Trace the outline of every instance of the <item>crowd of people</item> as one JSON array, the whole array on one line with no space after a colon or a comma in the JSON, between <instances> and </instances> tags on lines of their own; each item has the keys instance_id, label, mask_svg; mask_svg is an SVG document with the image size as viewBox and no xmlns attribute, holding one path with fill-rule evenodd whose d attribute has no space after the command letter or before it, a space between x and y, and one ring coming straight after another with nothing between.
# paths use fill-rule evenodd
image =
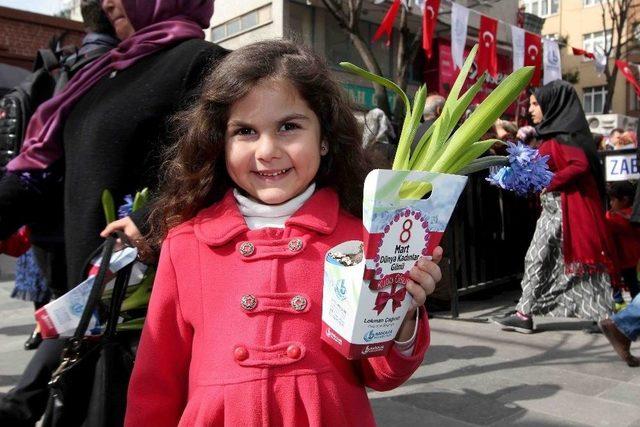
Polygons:
<instances>
[{"instance_id":1,"label":"crowd of people","mask_svg":"<svg viewBox=\"0 0 640 427\"><path fill-rule=\"evenodd\" d=\"M387 391L401 384L418 368L427 349L429 327L424 302L440 280L441 247L415 263L406 288L414 301L388 355L352 361L320 347L323 253L342 241L361 238L362 188L366 171L373 167L390 167L398 137L391 120L379 109L356 114L321 57L302 45L282 40L257 42L231 52L203 39L213 11L213 0L82 0L87 16L102 18L102 27L89 26L86 44L108 45L107 52L81 68L54 97L40 106L29 123L20 154L9 163L0 184L0 251L17 256L31 243L38 251L24 254L14 296L31 299L37 307L73 288L86 277L86 260L104 238L119 230L149 260L159 259L157 276L129 387L125 425L183 425L254 424L268 418L276 425L375 425L364 387ZM531 334L534 315L573 317L596 321L617 352L631 367L640 364L630 352L630 344L640 333L640 301L636 268L640 255L640 230L633 225L636 186L628 181L605 187L597 150L636 148L636 133L616 129L604 139L592 135L574 88L559 80L534 90L530 98L531 126L520 127L507 120L497 120L487 137L526 143L547 156L555 178L540 196L542 212L524 262L523 293L513 314L494 320L503 328ZM60 364L65 339L41 339L36 329L24 347L37 350L15 388L0 397L0 425L34 426L47 408L49 378ZM105 226L100 194L108 188L117 201L146 187L152 190L154 203ZM413 146L441 114L445 97L435 94L427 97L423 121ZM65 233L43 246L31 233L54 216ZM486 154L505 155L505 145L497 142ZM628 290L634 301L614 315L625 304L623 290ZM59 206L59 215L52 216L50 206Z\"/></svg>"}]
</instances>

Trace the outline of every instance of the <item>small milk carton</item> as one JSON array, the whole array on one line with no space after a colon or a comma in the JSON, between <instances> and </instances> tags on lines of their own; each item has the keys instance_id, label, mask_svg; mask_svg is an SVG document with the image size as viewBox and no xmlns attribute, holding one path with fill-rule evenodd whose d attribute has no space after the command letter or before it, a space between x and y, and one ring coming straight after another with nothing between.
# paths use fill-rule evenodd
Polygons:
<instances>
[{"instance_id":1,"label":"small milk carton","mask_svg":"<svg viewBox=\"0 0 640 427\"><path fill-rule=\"evenodd\" d=\"M350 360L387 354L411 304L411 298L405 287L407 280L407 273L421 256L430 256L440 241L459 197L464 188L467 178L463 176L417 171L374 170L367 177L364 184L363 215L363 241L347 241L331 249L325 259L322 316L322 339ZM404 182L430 183L433 190L427 200L404 199L400 197L400 190Z\"/></svg>"}]
</instances>

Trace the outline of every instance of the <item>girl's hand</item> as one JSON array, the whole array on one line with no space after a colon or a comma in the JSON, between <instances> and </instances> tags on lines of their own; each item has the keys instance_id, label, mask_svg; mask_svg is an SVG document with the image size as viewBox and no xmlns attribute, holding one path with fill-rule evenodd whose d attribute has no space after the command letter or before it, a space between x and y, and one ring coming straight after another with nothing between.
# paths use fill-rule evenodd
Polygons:
<instances>
[{"instance_id":1,"label":"girl's hand","mask_svg":"<svg viewBox=\"0 0 640 427\"><path fill-rule=\"evenodd\" d=\"M109 235L118 230L122 231L128 238L131 243L137 246L142 239L142 235L138 228L128 215L127 217L114 221L107 225L105 229L101 231L100 236L106 239Z\"/></svg>"},{"instance_id":2,"label":"girl's hand","mask_svg":"<svg viewBox=\"0 0 640 427\"><path fill-rule=\"evenodd\" d=\"M407 283L406 288L413 298L412 305L405 318L395 339L400 342L409 340L412 336L415 328L415 324L416 310L426 302L426 298L434 291L437 283L441 280L442 276L441 270L438 264L441 261L443 254L442 248L438 246L434 250L431 261L425 257L421 257L413 268L409 272L409 279Z\"/></svg>"}]
</instances>

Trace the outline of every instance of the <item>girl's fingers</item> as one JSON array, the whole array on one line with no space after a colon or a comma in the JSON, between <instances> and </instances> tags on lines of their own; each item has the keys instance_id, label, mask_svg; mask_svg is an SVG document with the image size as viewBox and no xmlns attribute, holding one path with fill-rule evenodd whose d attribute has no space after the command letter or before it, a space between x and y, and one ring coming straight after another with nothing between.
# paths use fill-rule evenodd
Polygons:
<instances>
[{"instance_id":1,"label":"girl's fingers","mask_svg":"<svg viewBox=\"0 0 640 427\"><path fill-rule=\"evenodd\" d=\"M434 262L429 260L428 258L423 257L418 260L416 264L411 271L415 269L426 273L432 276L435 282L439 282L442 278L442 273L440 267Z\"/></svg>"},{"instance_id":2,"label":"girl's fingers","mask_svg":"<svg viewBox=\"0 0 640 427\"><path fill-rule=\"evenodd\" d=\"M427 292L424 287L417 283L412 280L408 280L406 286L407 291L410 293L414 301L412 308L418 307L424 304L427 296Z\"/></svg>"},{"instance_id":3,"label":"girl's fingers","mask_svg":"<svg viewBox=\"0 0 640 427\"><path fill-rule=\"evenodd\" d=\"M437 264L442 260L443 255L443 251L442 247L438 246L434 249L432 256L432 261Z\"/></svg>"},{"instance_id":4,"label":"girl's fingers","mask_svg":"<svg viewBox=\"0 0 640 427\"><path fill-rule=\"evenodd\" d=\"M109 235L115 231L120 229L120 230L124 228L123 220L118 220L108 224L105 228L101 231L100 236L104 238L108 237Z\"/></svg>"},{"instance_id":5,"label":"girl's fingers","mask_svg":"<svg viewBox=\"0 0 640 427\"><path fill-rule=\"evenodd\" d=\"M437 282L433 276L429 273L417 267L413 267L409 273L409 277L416 283L424 289L427 294L431 294L434 290Z\"/></svg>"}]
</instances>

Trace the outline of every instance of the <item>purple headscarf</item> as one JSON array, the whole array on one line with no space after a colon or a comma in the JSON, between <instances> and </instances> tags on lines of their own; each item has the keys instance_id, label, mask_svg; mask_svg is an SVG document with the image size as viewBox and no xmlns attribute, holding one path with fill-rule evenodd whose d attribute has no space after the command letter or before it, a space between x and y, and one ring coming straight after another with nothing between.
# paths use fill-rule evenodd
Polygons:
<instances>
[{"instance_id":1,"label":"purple headscarf","mask_svg":"<svg viewBox=\"0 0 640 427\"><path fill-rule=\"evenodd\" d=\"M128 18L136 31L131 37L123 41L115 48L77 73L63 91L40 106L30 120L20 154L7 165L7 169L12 172L46 169L63 155L61 136L64 121L77 101L101 79L113 71L126 69L141 59L162 49L188 39L204 38L203 28L210 26L214 0L121 0Z\"/></svg>"}]
</instances>

